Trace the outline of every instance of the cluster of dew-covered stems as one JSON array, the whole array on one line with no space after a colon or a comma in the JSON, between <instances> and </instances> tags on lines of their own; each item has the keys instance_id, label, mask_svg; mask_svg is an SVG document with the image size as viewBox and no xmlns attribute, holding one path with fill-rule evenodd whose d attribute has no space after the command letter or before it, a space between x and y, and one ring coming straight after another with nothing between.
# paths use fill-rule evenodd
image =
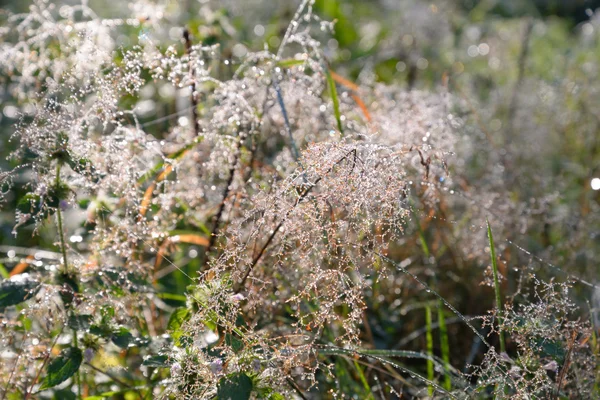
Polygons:
<instances>
[{"instance_id":1,"label":"cluster of dew-covered stems","mask_svg":"<svg viewBox=\"0 0 600 400\"><path fill-rule=\"evenodd\" d=\"M320 371L335 380L335 357L368 357L383 369L392 366L411 380L390 372L386 391L407 384L407 394L458 397L495 388L497 394L516 393L524 397L556 387L546 371L555 366L537 356L530 341L549 335L548 319L573 311L551 286L541 304L509 308L499 327L494 314L484 317L481 329L504 330L532 361L528 365L497 352L475 324L434 292L485 346L486 357L471 384L445 361L420 352L408 356L435 361L436 371L453 379L443 386L388 358L401 353L368 353L364 348L365 308L375 285L392 289L413 285L432 294L432 286L407 269L408 263L395 261L415 200L427 210L459 207L444 196L453 186L451 159L459 147L461 118L453 113L447 87L431 93L381 85L360 88L331 70L319 43L334 26L312 12L313 1L303 0L275 51L248 52L235 62L221 58L220 46L196 44L193 30L181 29L181 39L164 44L146 30L144 18L110 20L98 18L86 5L56 9L52 3L36 0L29 13L8 18L14 29L4 29L1 66L9 78L9 88L27 109L14 135L20 146L13 156L24 164L0 176L4 183L28 173L27 193L18 203L15 233L53 231L57 253L37 253L25 263L27 270L2 283L14 299L4 307L1 329L3 358L0 374L3 396L15 393L31 397L68 381L78 397L108 382L142 397L189 398L226 397L233 390L269 399L318 389ZM176 125L169 119L147 120L153 101L144 96L154 92L174 93ZM568 361L580 375L592 358L572 340ZM140 29L139 42L127 48L114 45L119 29ZM53 380L48 371L63 359L77 365L72 374ZM189 286L185 295L168 293L166 279L177 273ZM552 336L556 342L567 341L578 325L566 320ZM487 200L469 192L471 211L480 217L488 211ZM517 207L508 203L489 216L493 226ZM127 374L116 374L106 363L124 356ZM518 319L534 310L541 322L523 326ZM158 133L150 128L165 120L169 127ZM485 236L466 246L485 248ZM579 385L564 375L563 384Z\"/></svg>"}]
</instances>

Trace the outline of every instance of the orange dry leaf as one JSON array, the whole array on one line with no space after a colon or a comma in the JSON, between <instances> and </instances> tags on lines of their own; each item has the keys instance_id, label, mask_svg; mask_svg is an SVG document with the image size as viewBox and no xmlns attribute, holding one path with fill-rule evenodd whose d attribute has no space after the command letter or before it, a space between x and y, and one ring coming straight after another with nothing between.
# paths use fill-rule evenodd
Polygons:
<instances>
[{"instance_id":1,"label":"orange dry leaf","mask_svg":"<svg viewBox=\"0 0 600 400\"><path fill-rule=\"evenodd\" d=\"M358 94L359 88L356 84L338 74L331 70L330 69L330 73L333 80L339 84L349 89L353 92L351 96L356 103L364 114L365 118L368 122L371 122L371 116L366 106L359 96Z\"/></svg>"},{"instance_id":2,"label":"orange dry leaf","mask_svg":"<svg viewBox=\"0 0 600 400\"><path fill-rule=\"evenodd\" d=\"M163 172L161 172L160 176L159 174L156 181L159 182L163 180L172 172L174 166L170 165L168 166L167 166Z\"/></svg>"},{"instance_id":3,"label":"orange dry leaf","mask_svg":"<svg viewBox=\"0 0 600 400\"><path fill-rule=\"evenodd\" d=\"M165 179L169 175L173 169L173 165L169 165L157 176L156 181L149 186L146 190L140 207L140 213L143 217L145 215L149 207L153 192L156 187L156 183L161 181Z\"/></svg>"},{"instance_id":4,"label":"orange dry leaf","mask_svg":"<svg viewBox=\"0 0 600 400\"><path fill-rule=\"evenodd\" d=\"M147 189L144 194L140 207L140 213L143 217L145 215L149 207L153 192L157 184L153 183L147 188Z\"/></svg>"},{"instance_id":5,"label":"orange dry leaf","mask_svg":"<svg viewBox=\"0 0 600 400\"><path fill-rule=\"evenodd\" d=\"M182 234L174 237L174 238L178 238L173 241L178 242L176 241L183 243L194 244L206 247L209 245L209 240L206 238L202 236L194 234Z\"/></svg>"},{"instance_id":6,"label":"orange dry leaf","mask_svg":"<svg viewBox=\"0 0 600 400\"><path fill-rule=\"evenodd\" d=\"M367 122L371 122L371 116L365 104L364 103L357 94L352 94L351 96L353 99L357 104L362 111L364 115Z\"/></svg>"},{"instance_id":7,"label":"orange dry leaf","mask_svg":"<svg viewBox=\"0 0 600 400\"><path fill-rule=\"evenodd\" d=\"M330 71L331 75L334 80L335 81L341 85L342 85L356 92L359 90L359 87L354 83L338 74L331 70Z\"/></svg>"},{"instance_id":8,"label":"orange dry leaf","mask_svg":"<svg viewBox=\"0 0 600 400\"><path fill-rule=\"evenodd\" d=\"M33 255L28 255L25 260L16 265L14 269L10 272L10 277L17 275L25 271L30 264L30 261L34 259Z\"/></svg>"}]
</instances>

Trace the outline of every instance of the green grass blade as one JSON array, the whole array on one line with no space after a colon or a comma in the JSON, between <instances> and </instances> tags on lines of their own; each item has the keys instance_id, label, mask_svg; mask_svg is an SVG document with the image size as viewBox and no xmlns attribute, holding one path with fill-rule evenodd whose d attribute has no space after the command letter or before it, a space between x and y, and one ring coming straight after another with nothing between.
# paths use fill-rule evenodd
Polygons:
<instances>
[{"instance_id":1,"label":"green grass blade","mask_svg":"<svg viewBox=\"0 0 600 400\"><path fill-rule=\"evenodd\" d=\"M361 367L355 359L353 362L355 368L359 375L360 380L367 394L367 399L374 399L373 395L372 394L372 390Z\"/></svg>"},{"instance_id":2,"label":"green grass blade","mask_svg":"<svg viewBox=\"0 0 600 400\"><path fill-rule=\"evenodd\" d=\"M285 59L277 61L276 65L282 68L289 68L302 65L306 63L306 60L302 59Z\"/></svg>"},{"instance_id":3,"label":"green grass blade","mask_svg":"<svg viewBox=\"0 0 600 400\"><path fill-rule=\"evenodd\" d=\"M330 95L333 103L334 113L341 136L343 137L344 135L343 129L341 121L341 116L339 104L339 100L335 83L328 67L324 68L328 85Z\"/></svg>"},{"instance_id":4,"label":"green grass blade","mask_svg":"<svg viewBox=\"0 0 600 400\"><path fill-rule=\"evenodd\" d=\"M450 391L452 387L450 376L447 372L450 368L450 355L448 335L445 316L443 310L443 306L441 302L439 302L438 309L438 321L440 333L440 343L442 358L444 365L444 379L443 386L446 390Z\"/></svg>"},{"instance_id":5,"label":"green grass blade","mask_svg":"<svg viewBox=\"0 0 600 400\"><path fill-rule=\"evenodd\" d=\"M416 352L387 350L348 349L333 347L318 349L318 353L343 356L348 357L353 357L357 355L371 358L385 364L387 364L395 368L404 373L408 374L411 378L416 379L444 394L446 398L456 399L457 397L434 382L418 374L395 361L389 359L384 356L384 354L394 354L398 355L403 354L410 354L413 356L420 355L420 358L430 359L428 355Z\"/></svg>"},{"instance_id":6,"label":"green grass blade","mask_svg":"<svg viewBox=\"0 0 600 400\"><path fill-rule=\"evenodd\" d=\"M398 263L386 256L378 252L372 251L371 252L377 255L384 260L393 266L398 270L403 273L409 276L418 283L435 296L448 308L470 328L473 332L482 342L487 348L491 347L489 343L486 339L473 325L469 320L456 309L453 305L437 292L434 290L421 279L413 273L409 271ZM367 251L371 250L366 249Z\"/></svg>"},{"instance_id":7,"label":"green grass blade","mask_svg":"<svg viewBox=\"0 0 600 400\"><path fill-rule=\"evenodd\" d=\"M432 323L431 307L426 305L426 327L427 329L426 334L427 354L431 357L433 357L433 346ZM429 381L434 381L434 367L432 359L427 359L427 377ZM434 393L434 387L428 384L428 393L431 398Z\"/></svg>"},{"instance_id":8,"label":"green grass blade","mask_svg":"<svg viewBox=\"0 0 600 400\"><path fill-rule=\"evenodd\" d=\"M367 349L361 348L347 349L334 346L323 346L316 349L319 354L326 355L359 355L365 357L383 357L387 359L394 358L403 358L429 360L433 363L434 367L445 371L449 378L452 377L464 387L468 386L468 383L462 379L460 371L458 371L452 367L449 363L447 369L445 366L443 360L438 357L421 352L406 350L382 349Z\"/></svg>"},{"instance_id":9,"label":"green grass blade","mask_svg":"<svg viewBox=\"0 0 600 400\"><path fill-rule=\"evenodd\" d=\"M486 221L487 225L487 229L489 241L492 264L495 293L496 301L496 306L498 310L498 326L499 332L500 350L501 354L506 352L505 343L504 333L502 329L502 306L500 288L498 273L497 259L495 251L495 247L492 233L491 228L489 221Z\"/></svg>"},{"instance_id":10,"label":"green grass blade","mask_svg":"<svg viewBox=\"0 0 600 400\"><path fill-rule=\"evenodd\" d=\"M0 263L0 276L5 279L8 279L10 275L2 263Z\"/></svg>"}]
</instances>

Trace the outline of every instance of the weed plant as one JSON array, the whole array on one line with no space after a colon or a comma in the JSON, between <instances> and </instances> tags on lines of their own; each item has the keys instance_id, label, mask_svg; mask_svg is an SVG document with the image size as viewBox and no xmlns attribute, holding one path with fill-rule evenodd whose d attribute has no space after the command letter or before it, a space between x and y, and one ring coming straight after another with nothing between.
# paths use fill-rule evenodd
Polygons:
<instances>
[{"instance_id":1,"label":"weed plant","mask_svg":"<svg viewBox=\"0 0 600 400\"><path fill-rule=\"evenodd\" d=\"M587 50L597 49L599 24L593 13L576 40L582 60L566 67L564 86L526 75L529 52L538 51L545 62L557 56L541 40L555 27L524 19L515 41L496 39L508 34L499 21L490 22L484 33L478 23L455 20L456 8L413 2L381 5L381 10L399 8L404 19L370 55L378 34L375 26L360 20L361 41L339 2L302 0L294 11L267 26L256 25L253 32L269 41L253 47L232 21L236 14L256 18L264 4L222 2L225 12L206 0L186 7L172 2L137 1L106 16L85 1L75 5L36 0L25 13L3 12L0 33L0 62L4 115L19 116L12 129L10 163L0 175L5 210L14 211L11 235L23 246L1 246L0 321L0 393L1 399L162 399L413 398L580 399L600 397L597 330L598 199L589 189L573 190L568 180L551 181L581 164L551 165L558 150L581 155L598 172L597 86L584 85L598 75L598 63ZM460 75L490 53L487 67L469 80ZM516 44L516 72L501 72ZM407 84L384 80L391 63ZM377 65L347 55L364 51ZM494 90L476 91L494 78ZM584 170L578 180L587 186L590 178ZM465 45L468 57L451 49ZM417 84L429 74L431 85Z\"/></svg>"}]
</instances>

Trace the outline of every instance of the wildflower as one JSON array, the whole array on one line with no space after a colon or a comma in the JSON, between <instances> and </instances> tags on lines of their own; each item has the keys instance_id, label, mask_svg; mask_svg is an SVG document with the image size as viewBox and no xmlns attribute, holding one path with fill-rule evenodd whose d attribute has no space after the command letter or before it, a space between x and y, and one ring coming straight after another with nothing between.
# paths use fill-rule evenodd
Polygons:
<instances>
[{"instance_id":1,"label":"wildflower","mask_svg":"<svg viewBox=\"0 0 600 400\"><path fill-rule=\"evenodd\" d=\"M237 302L239 302L245 299L244 295L240 293L237 293L231 296L232 301Z\"/></svg>"},{"instance_id":2,"label":"wildflower","mask_svg":"<svg viewBox=\"0 0 600 400\"><path fill-rule=\"evenodd\" d=\"M216 375L220 374L223 370L223 361L220 359L214 359L209 365L209 367L212 373Z\"/></svg>"},{"instance_id":3,"label":"wildflower","mask_svg":"<svg viewBox=\"0 0 600 400\"><path fill-rule=\"evenodd\" d=\"M553 371L555 372L557 371L559 367L558 363L554 360L551 361L544 365L543 366L542 368L549 371Z\"/></svg>"},{"instance_id":4,"label":"wildflower","mask_svg":"<svg viewBox=\"0 0 600 400\"><path fill-rule=\"evenodd\" d=\"M94 349L90 348L86 348L84 352L84 358L86 362L90 363L92 360L95 354L95 353Z\"/></svg>"},{"instance_id":5,"label":"wildflower","mask_svg":"<svg viewBox=\"0 0 600 400\"><path fill-rule=\"evenodd\" d=\"M170 369L171 375L177 377L175 376L179 376L182 372L182 368L180 363L179 362L175 362L171 365Z\"/></svg>"}]
</instances>

